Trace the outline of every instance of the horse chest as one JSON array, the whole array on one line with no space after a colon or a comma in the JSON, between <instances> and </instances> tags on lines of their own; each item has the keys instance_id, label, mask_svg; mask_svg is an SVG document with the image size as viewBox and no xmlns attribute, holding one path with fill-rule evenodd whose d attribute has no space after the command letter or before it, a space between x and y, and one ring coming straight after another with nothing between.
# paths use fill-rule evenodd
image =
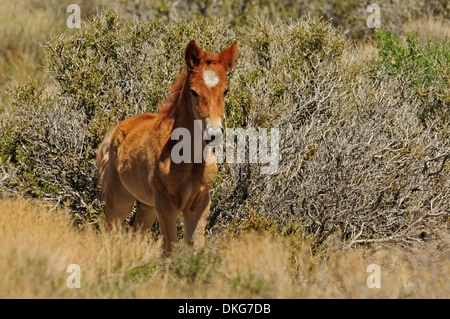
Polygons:
<instances>
[{"instance_id":1,"label":"horse chest","mask_svg":"<svg viewBox=\"0 0 450 319\"><path fill-rule=\"evenodd\" d=\"M172 199L179 207L183 207L194 200L199 193L208 192L213 184L215 176L217 172L217 167L215 163L211 164L201 164L197 165L191 164L179 165L174 165L171 163L168 165L160 165L160 174L158 174L161 179L159 185L165 185L166 191L170 194Z\"/></svg>"}]
</instances>

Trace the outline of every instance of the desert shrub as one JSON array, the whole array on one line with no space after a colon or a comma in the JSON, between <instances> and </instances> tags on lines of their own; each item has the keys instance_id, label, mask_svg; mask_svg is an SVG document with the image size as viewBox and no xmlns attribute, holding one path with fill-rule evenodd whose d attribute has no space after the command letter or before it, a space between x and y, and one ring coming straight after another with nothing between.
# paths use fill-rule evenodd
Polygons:
<instances>
[{"instance_id":1,"label":"desert shrub","mask_svg":"<svg viewBox=\"0 0 450 319\"><path fill-rule=\"evenodd\" d=\"M1 127L2 139L0 146L1 161L8 169L9 175L4 181L4 186L12 192L19 192L29 196L49 199L59 204L69 206L76 212L80 212L87 217L94 212L92 208L98 204L95 186L92 182L92 178L95 174L95 168L90 162L95 151L94 145L90 144L88 137L89 129L85 114L74 109L69 100L45 96L39 83L31 82L22 85L13 91L12 99L13 117L4 120Z\"/></svg>"},{"instance_id":2,"label":"desert shrub","mask_svg":"<svg viewBox=\"0 0 450 319\"><path fill-rule=\"evenodd\" d=\"M424 104L418 103L419 94L407 72L394 73L376 59L366 58L353 48L344 32L323 19L306 16L288 21L263 18L249 19L245 26L231 28L224 20L204 18L178 22L120 20L117 12L109 11L96 17L76 34L55 37L46 43L48 69L58 84L58 94L47 96L38 83L24 84L12 92L11 116L3 120L0 133L4 137L0 143L1 184L9 192L19 192L55 200L70 207L80 220L93 221L103 213L95 183L95 150L109 127L128 116L156 110L156 105L183 67L183 48L192 38L209 51L217 51L227 46L237 37L239 55L235 69L229 75L230 93L226 97L227 128L279 128L279 168L271 175L261 174L260 165L247 162L239 164L220 163L219 175L213 187L209 232L219 231L231 225L238 230L268 231L296 229L314 237L317 245L336 232L348 245L378 241L401 241L407 243L426 237L435 237L448 230L449 194L449 150L448 130L437 113L430 113L424 126L418 117ZM189 270L180 277L194 278L198 272Z\"/></svg>"},{"instance_id":3,"label":"desert shrub","mask_svg":"<svg viewBox=\"0 0 450 319\"><path fill-rule=\"evenodd\" d=\"M316 235L316 243L320 243L334 233L339 233L342 240L350 244L378 241L393 241L412 242L424 236L436 236L448 227L449 197L449 173L447 161L449 157L448 128L438 113L429 114L424 126L418 115L423 114L423 104L417 101L421 98L408 73L393 74L388 69L379 67L378 61L360 59L342 34L323 21L306 17L290 23L262 21L240 33L246 48L240 59L245 65L245 72L236 71L234 75L237 83L246 83L245 88L233 91L229 104L237 106L231 110L240 113L241 125L252 127L278 127L280 131L280 166L275 175L261 175L259 165L249 163L225 166L221 176L222 183L214 189L216 204L210 221L217 226L224 222L251 224L253 217L248 211L255 211L269 218L282 229L294 220L307 233ZM449 50L443 47L444 57ZM406 64L406 69L417 70Z\"/></svg>"}]
</instances>

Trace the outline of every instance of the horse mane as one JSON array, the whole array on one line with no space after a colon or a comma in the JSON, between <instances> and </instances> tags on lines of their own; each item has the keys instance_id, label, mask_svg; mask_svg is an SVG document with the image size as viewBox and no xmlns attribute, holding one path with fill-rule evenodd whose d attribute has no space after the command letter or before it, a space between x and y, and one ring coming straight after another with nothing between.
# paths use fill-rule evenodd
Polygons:
<instances>
[{"instance_id":1,"label":"horse mane","mask_svg":"<svg viewBox=\"0 0 450 319\"><path fill-rule=\"evenodd\" d=\"M165 117L175 108L179 100L182 93L183 87L187 77L187 71L182 71L175 82L171 85L167 91L165 98L158 104L158 113Z\"/></svg>"}]
</instances>

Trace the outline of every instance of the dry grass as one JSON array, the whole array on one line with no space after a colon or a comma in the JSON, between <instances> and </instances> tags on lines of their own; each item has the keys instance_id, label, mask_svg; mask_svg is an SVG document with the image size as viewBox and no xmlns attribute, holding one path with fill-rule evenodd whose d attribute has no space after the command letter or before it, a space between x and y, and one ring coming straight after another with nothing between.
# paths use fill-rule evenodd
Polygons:
<instances>
[{"instance_id":1,"label":"dry grass","mask_svg":"<svg viewBox=\"0 0 450 319\"><path fill-rule=\"evenodd\" d=\"M69 213L61 210L51 211L40 202L18 199L0 201L0 241L2 245L0 252L0 298L450 298L450 277L448 241L420 245L407 251L391 247L354 248L344 251L331 239L318 250L313 251L308 240L294 236L281 238L270 235L242 234L238 237L225 233L208 238L208 248L192 250L181 246L171 260L161 259L161 241L152 237L138 238L131 233L122 232L119 236L98 232L91 228L77 229L69 218ZM68 288L66 282L68 275L66 269L69 264L78 264L81 270L81 288ZM381 288L367 288L366 281L370 274L366 270L369 264L380 265Z\"/></svg>"},{"instance_id":2,"label":"dry grass","mask_svg":"<svg viewBox=\"0 0 450 319\"><path fill-rule=\"evenodd\" d=\"M438 41L442 41L450 36L450 24L448 20L442 17L436 17L429 16L427 17L423 17L419 19L410 21L405 24L404 29L405 33L410 33L417 34L422 44L424 44L431 39Z\"/></svg>"},{"instance_id":3,"label":"dry grass","mask_svg":"<svg viewBox=\"0 0 450 319\"><path fill-rule=\"evenodd\" d=\"M44 54L41 45L45 39L53 32L61 32L65 30L64 17L64 11L60 10L59 6L56 1L48 1L43 5L39 5L37 1L19 0L15 1L2 1L0 4L0 18L2 22L0 29L0 85L7 85L8 83L22 80L28 76L35 76L42 80L44 76L42 69Z\"/></svg>"}]
</instances>

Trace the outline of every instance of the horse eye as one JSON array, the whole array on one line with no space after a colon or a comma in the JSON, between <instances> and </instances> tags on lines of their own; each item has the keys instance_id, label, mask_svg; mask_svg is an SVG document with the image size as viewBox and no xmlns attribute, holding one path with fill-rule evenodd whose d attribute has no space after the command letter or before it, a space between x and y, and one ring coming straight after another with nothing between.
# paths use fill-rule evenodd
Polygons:
<instances>
[{"instance_id":1,"label":"horse eye","mask_svg":"<svg viewBox=\"0 0 450 319\"><path fill-rule=\"evenodd\" d=\"M227 88L224 93L224 96L226 96L229 90Z\"/></svg>"},{"instance_id":2,"label":"horse eye","mask_svg":"<svg viewBox=\"0 0 450 319\"><path fill-rule=\"evenodd\" d=\"M194 97L198 97L198 93L196 92L192 89L191 88L191 92Z\"/></svg>"}]
</instances>

